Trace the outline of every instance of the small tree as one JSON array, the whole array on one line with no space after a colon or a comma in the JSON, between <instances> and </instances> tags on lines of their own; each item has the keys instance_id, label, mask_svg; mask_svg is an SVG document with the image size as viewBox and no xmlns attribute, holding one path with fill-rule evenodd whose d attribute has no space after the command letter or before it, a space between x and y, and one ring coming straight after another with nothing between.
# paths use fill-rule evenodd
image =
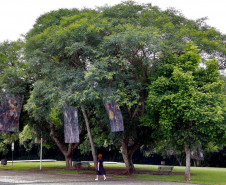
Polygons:
<instances>
[{"instance_id":1,"label":"small tree","mask_svg":"<svg viewBox=\"0 0 226 185\"><path fill-rule=\"evenodd\" d=\"M218 68L218 60L211 60L206 62L206 67L204 68L199 67L201 56L197 54L198 50L194 45L189 44L181 56L174 55L167 59L167 63L159 70L158 76L151 86L149 86L149 94L147 102L149 106L150 113L156 112L155 117L158 117L158 123L164 133L166 138L176 145L180 145L183 144L186 155L186 161L185 180L190 181L190 170L191 148L196 142L205 143L212 141L216 142L222 139L225 134L225 124L224 120L225 112L225 97L222 92L223 83L219 80L220 75Z\"/></svg>"}]
</instances>

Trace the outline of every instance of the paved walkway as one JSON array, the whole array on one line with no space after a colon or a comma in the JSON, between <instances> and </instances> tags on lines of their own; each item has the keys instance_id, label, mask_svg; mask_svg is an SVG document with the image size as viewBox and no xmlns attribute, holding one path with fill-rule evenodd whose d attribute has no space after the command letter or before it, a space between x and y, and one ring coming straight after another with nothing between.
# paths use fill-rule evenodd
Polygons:
<instances>
[{"instance_id":1,"label":"paved walkway","mask_svg":"<svg viewBox=\"0 0 226 185\"><path fill-rule=\"evenodd\" d=\"M95 176L91 175L68 174L64 174L35 172L20 171L4 170L0 169L0 185L54 185L73 185L77 184L82 185L95 185L99 184L114 185L120 185L124 184L131 185L193 185L195 184L183 183L171 182L155 181L137 180L130 178L121 178L107 177L107 181L103 181L103 178L99 177L99 181L94 180Z\"/></svg>"}]
</instances>

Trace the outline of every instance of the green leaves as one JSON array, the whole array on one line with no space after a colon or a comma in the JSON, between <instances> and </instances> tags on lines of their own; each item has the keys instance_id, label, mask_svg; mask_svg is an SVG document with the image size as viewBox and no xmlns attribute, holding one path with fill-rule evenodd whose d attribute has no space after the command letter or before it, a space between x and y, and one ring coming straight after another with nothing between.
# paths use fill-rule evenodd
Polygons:
<instances>
[{"instance_id":1,"label":"green leaves","mask_svg":"<svg viewBox=\"0 0 226 185\"><path fill-rule=\"evenodd\" d=\"M203 142L212 140L216 141L221 139L219 137L215 138L217 134L225 132L225 128L221 127L224 125L225 106L224 102L225 98L222 93L222 83L219 79L219 72L217 66L217 61L214 60L206 62L208 67L200 69L198 67L201 58L196 53L198 50L190 45L184 52L185 53L178 57L173 57L173 62L175 66L171 74L171 75L163 72L149 87L149 94L147 102L149 104L150 112L154 111L158 113L154 117L159 116L159 120L158 124L161 126L166 137L174 142L191 144L197 141ZM223 130L219 131L219 125ZM168 65L166 65L166 70L168 70Z\"/></svg>"},{"instance_id":2,"label":"green leaves","mask_svg":"<svg viewBox=\"0 0 226 185\"><path fill-rule=\"evenodd\" d=\"M219 96L223 84L219 80L219 74L217 61L213 60L206 63L206 68L200 68L201 57L199 52L208 57L217 57L223 63L225 54L224 36L215 30L203 25L201 20L196 22L187 19L177 11L172 9L164 11L150 4L144 5L139 5L133 2L125 2L112 7L104 7L93 10L86 9L80 10L60 10L47 13L39 18L33 28L26 36L25 54L29 69L30 75L35 84L26 108L37 120L50 119L61 125L61 116L63 104L66 102L72 105L77 105L81 103L88 106L103 106L103 101L107 98L117 102L122 111L125 122L125 135L136 138L142 131L140 119L146 111L145 125L151 125L147 131L150 137L158 128L158 123L165 128L164 132L168 135L174 131L173 137L183 143L183 139L193 137L191 133L198 132L198 124L211 124L218 120L208 119L214 114L218 114L220 119L222 114L220 110L211 107L215 107L221 103ZM110 87L112 91L111 97L103 90ZM191 131L189 125L191 121L194 126ZM0 58L5 58L5 55L0 55ZM146 100L150 106L145 105ZM203 128L202 133L207 131Z\"/></svg>"},{"instance_id":3,"label":"green leaves","mask_svg":"<svg viewBox=\"0 0 226 185\"><path fill-rule=\"evenodd\" d=\"M27 66L24 60L23 53L23 47L24 43L21 40L14 42L7 42L0 43L0 92L4 89L5 93L12 93L16 94L25 93L27 84L28 84L27 80Z\"/></svg>"}]
</instances>

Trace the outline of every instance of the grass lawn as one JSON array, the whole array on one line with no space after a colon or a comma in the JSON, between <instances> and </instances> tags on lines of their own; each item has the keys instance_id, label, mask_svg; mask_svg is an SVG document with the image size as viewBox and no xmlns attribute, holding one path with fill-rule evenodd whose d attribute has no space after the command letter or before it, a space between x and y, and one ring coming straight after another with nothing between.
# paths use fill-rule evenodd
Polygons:
<instances>
[{"instance_id":1,"label":"grass lawn","mask_svg":"<svg viewBox=\"0 0 226 185\"><path fill-rule=\"evenodd\" d=\"M191 167L191 172L192 174L191 179L191 183L208 184L226 185L226 168L222 168L202 167ZM71 170L65 170L65 161L57 161L55 162L43 162L42 165L43 172L62 173L77 173L81 174L84 172L82 171ZM173 181L184 182L184 175L163 175L141 174L136 174L136 175L131 178L133 178L147 180ZM11 163L9 163L5 166L0 165L0 169L24 170L37 169L37 171L40 167L40 163L38 162L24 162L20 163L13 163L13 168ZM136 169L157 171L158 169L158 165L140 165L136 164L135 167ZM125 168L125 164L105 164L106 171L109 168ZM174 166L173 172L180 172L184 173L185 169L185 167ZM121 175L120 176L116 176L122 178L127 176ZM93 166L92 162L90 166ZM84 171L85 172L87 173L87 171Z\"/></svg>"},{"instance_id":2,"label":"grass lawn","mask_svg":"<svg viewBox=\"0 0 226 185\"><path fill-rule=\"evenodd\" d=\"M35 168L40 169L40 162L15 162L14 161L13 166L12 168L12 164L13 163L9 162L8 163L6 166L0 165L0 169L4 169L21 170L28 170L32 168ZM65 168L66 163L64 162L66 161L55 161L53 162L42 162L42 168Z\"/></svg>"},{"instance_id":3,"label":"grass lawn","mask_svg":"<svg viewBox=\"0 0 226 185\"><path fill-rule=\"evenodd\" d=\"M191 183L210 184L226 185L226 168L222 168L204 167L191 167L191 175L192 173L191 179ZM158 175L140 174L134 176L138 179L154 180L171 181L175 181L184 182L184 176L182 175ZM136 168L144 170L150 170L157 171L158 166L156 165L135 165ZM173 172L185 172L185 167L174 166Z\"/></svg>"}]
</instances>

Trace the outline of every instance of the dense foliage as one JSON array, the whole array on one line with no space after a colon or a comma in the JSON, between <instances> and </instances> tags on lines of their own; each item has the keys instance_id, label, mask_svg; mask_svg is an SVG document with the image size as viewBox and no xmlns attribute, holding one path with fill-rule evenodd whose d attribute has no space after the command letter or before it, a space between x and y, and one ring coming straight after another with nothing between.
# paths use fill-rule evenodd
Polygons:
<instances>
[{"instance_id":1,"label":"dense foliage","mask_svg":"<svg viewBox=\"0 0 226 185\"><path fill-rule=\"evenodd\" d=\"M90 137L92 132L96 146L112 146L112 142L119 151L121 146L122 155L129 173L134 173L133 158L133 153L142 146L154 146L165 137L173 143L177 143L178 148L191 145L195 142L204 142L213 141L217 138L225 137L225 98L222 94L223 83L220 79L219 69L225 68L225 59L226 53L225 36L206 24L204 19L194 20L187 19L179 12L173 9L162 11L157 7L150 4L141 5L128 1L112 7L101 7L95 10L87 9L74 9L70 10L64 9L47 13L39 17L33 27L27 34L25 38L24 59L18 65L26 65L26 71L20 66L16 72L16 77L28 71L29 79L32 84L32 90L25 108L35 121L32 126L40 132L46 133L46 139L50 135L67 159L78 145L68 145L67 153L63 141L63 106L67 104L79 107L79 117L81 137L80 148L86 150L83 140L87 142L88 136L84 134L84 121L81 117L87 115L90 126L91 131L87 128ZM122 133L110 133L109 122L102 102L107 99L117 102L122 112L126 131ZM9 79L13 73L8 73L2 65L9 64L5 55L1 53L1 81L5 81L4 89L12 83ZM17 86L12 84L10 89L23 86L21 82L25 77L20 78ZM111 89L111 96L107 93L106 89ZM199 67L205 61L205 68Z\"/></svg>"}]
</instances>

